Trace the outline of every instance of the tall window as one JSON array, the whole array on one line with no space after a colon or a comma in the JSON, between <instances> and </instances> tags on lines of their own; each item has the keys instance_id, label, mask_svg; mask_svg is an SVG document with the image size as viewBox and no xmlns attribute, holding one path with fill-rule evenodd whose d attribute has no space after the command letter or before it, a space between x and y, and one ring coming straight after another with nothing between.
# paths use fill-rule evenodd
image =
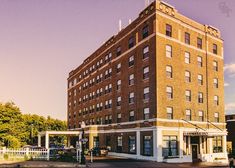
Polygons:
<instances>
[{"instance_id":1,"label":"tall window","mask_svg":"<svg viewBox=\"0 0 235 168\"><path fill-rule=\"evenodd\" d=\"M130 74L132 75L129 75L129 85L134 85L134 74Z\"/></svg>"},{"instance_id":2,"label":"tall window","mask_svg":"<svg viewBox=\"0 0 235 168\"><path fill-rule=\"evenodd\" d=\"M129 57L129 67L133 66L134 64L134 56L133 55Z\"/></svg>"},{"instance_id":3,"label":"tall window","mask_svg":"<svg viewBox=\"0 0 235 168\"><path fill-rule=\"evenodd\" d=\"M213 78L214 88L218 88L218 78L214 78L214 80Z\"/></svg>"},{"instance_id":4,"label":"tall window","mask_svg":"<svg viewBox=\"0 0 235 168\"><path fill-rule=\"evenodd\" d=\"M190 109L186 109L186 120L189 121L191 120L191 110Z\"/></svg>"},{"instance_id":5,"label":"tall window","mask_svg":"<svg viewBox=\"0 0 235 168\"><path fill-rule=\"evenodd\" d=\"M186 90L185 93L186 101L190 102L191 100L191 91L190 90Z\"/></svg>"},{"instance_id":6,"label":"tall window","mask_svg":"<svg viewBox=\"0 0 235 168\"><path fill-rule=\"evenodd\" d=\"M202 65L202 57L200 56L197 57L198 67L202 67L203 63Z\"/></svg>"},{"instance_id":7,"label":"tall window","mask_svg":"<svg viewBox=\"0 0 235 168\"><path fill-rule=\"evenodd\" d=\"M190 63L190 53L189 52L185 52L185 63L188 64Z\"/></svg>"},{"instance_id":8,"label":"tall window","mask_svg":"<svg viewBox=\"0 0 235 168\"><path fill-rule=\"evenodd\" d=\"M128 149L129 153L134 154L136 153L136 137L134 136L129 136L129 144L128 142L129 146L128 144L129 148Z\"/></svg>"},{"instance_id":9,"label":"tall window","mask_svg":"<svg viewBox=\"0 0 235 168\"><path fill-rule=\"evenodd\" d=\"M191 83L191 73L189 71L185 71L185 81L189 83L190 81Z\"/></svg>"},{"instance_id":10,"label":"tall window","mask_svg":"<svg viewBox=\"0 0 235 168\"><path fill-rule=\"evenodd\" d=\"M214 114L214 122L219 122L219 114L220 113L216 112Z\"/></svg>"},{"instance_id":11,"label":"tall window","mask_svg":"<svg viewBox=\"0 0 235 168\"><path fill-rule=\"evenodd\" d=\"M130 92L132 93L129 93L129 104L135 103L134 102L134 92Z\"/></svg>"},{"instance_id":12,"label":"tall window","mask_svg":"<svg viewBox=\"0 0 235 168\"><path fill-rule=\"evenodd\" d=\"M215 44L213 44L213 54L217 54L217 45Z\"/></svg>"},{"instance_id":13,"label":"tall window","mask_svg":"<svg viewBox=\"0 0 235 168\"><path fill-rule=\"evenodd\" d=\"M117 90L121 90L121 80L118 80L117 83Z\"/></svg>"},{"instance_id":14,"label":"tall window","mask_svg":"<svg viewBox=\"0 0 235 168\"><path fill-rule=\"evenodd\" d=\"M218 62L217 61L213 61L213 69L214 71L218 71Z\"/></svg>"},{"instance_id":15,"label":"tall window","mask_svg":"<svg viewBox=\"0 0 235 168\"><path fill-rule=\"evenodd\" d=\"M162 151L163 149L162 154L165 159L166 158L170 156L177 156L178 154L178 149L177 136L163 136L163 145L162 149L163 147Z\"/></svg>"},{"instance_id":16,"label":"tall window","mask_svg":"<svg viewBox=\"0 0 235 168\"><path fill-rule=\"evenodd\" d=\"M144 67L143 70L143 79L148 79L149 77L149 67L147 66L148 67Z\"/></svg>"},{"instance_id":17,"label":"tall window","mask_svg":"<svg viewBox=\"0 0 235 168\"><path fill-rule=\"evenodd\" d=\"M167 119L173 119L173 108L172 107L168 107L166 108L167 114Z\"/></svg>"},{"instance_id":18,"label":"tall window","mask_svg":"<svg viewBox=\"0 0 235 168\"><path fill-rule=\"evenodd\" d=\"M168 86L166 88L167 98L169 99L173 99L173 91L172 87Z\"/></svg>"},{"instance_id":19,"label":"tall window","mask_svg":"<svg viewBox=\"0 0 235 168\"><path fill-rule=\"evenodd\" d=\"M133 47L135 44L135 40L133 36L129 38L128 45L129 49Z\"/></svg>"},{"instance_id":20,"label":"tall window","mask_svg":"<svg viewBox=\"0 0 235 168\"><path fill-rule=\"evenodd\" d=\"M186 44L190 44L190 34L186 32L185 33L185 42Z\"/></svg>"},{"instance_id":21,"label":"tall window","mask_svg":"<svg viewBox=\"0 0 235 168\"><path fill-rule=\"evenodd\" d=\"M144 88L144 97L143 95L144 100L149 100L149 87L145 87L147 88Z\"/></svg>"},{"instance_id":22,"label":"tall window","mask_svg":"<svg viewBox=\"0 0 235 168\"><path fill-rule=\"evenodd\" d=\"M134 115L134 111L133 110L129 112L129 121L134 121L135 120Z\"/></svg>"},{"instance_id":23,"label":"tall window","mask_svg":"<svg viewBox=\"0 0 235 168\"><path fill-rule=\"evenodd\" d=\"M120 95L117 99L117 106L121 106L121 98Z\"/></svg>"},{"instance_id":24,"label":"tall window","mask_svg":"<svg viewBox=\"0 0 235 168\"><path fill-rule=\"evenodd\" d=\"M143 148L143 155L147 156L151 156L152 154L152 145L151 141L152 137L150 136L144 136L143 139L144 137L143 143L144 141Z\"/></svg>"},{"instance_id":25,"label":"tall window","mask_svg":"<svg viewBox=\"0 0 235 168\"><path fill-rule=\"evenodd\" d=\"M219 105L219 98L216 94L214 97L214 103L215 105Z\"/></svg>"},{"instance_id":26,"label":"tall window","mask_svg":"<svg viewBox=\"0 0 235 168\"><path fill-rule=\"evenodd\" d=\"M172 66L167 65L166 68L166 74L167 78L172 78Z\"/></svg>"},{"instance_id":27,"label":"tall window","mask_svg":"<svg viewBox=\"0 0 235 168\"><path fill-rule=\"evenodd\" d=\"M118 136L117 139L117 152L122 152L122 145L123 147L122 140L122 136Z\"/></svg>"},{"instance_id":28,"label":"tall window","mask_svg":"<svg viewBox=\"0 0 235 168\"><path fill-rule=\"evenodd\" d=\"M172 37L172 26L168 24L166 24L166 35L170 37Z\"/></svg>"},{"instance_id":29,"label":"tall window","mask_svg":"<svg viewBox=\"0 0 235 168\"><path fill-rule=\"evenodd\" d=\"M172 46L170 45L166 45L166 57L171 58L172 56Z\"/></svg>"},{"instance_id":30,"label":"tall window","mask_svg":"<svg viewBox=\"0 0 235 168\"><path fill-rule=\"evenodd\" d=\"M147 37L148 37L149 33L149 29L148 25L147 25L143 27L142 32L142 39L143 39Z\"/></svg>"},{"instance_id":31,"label":"tall window","mask_svg":"<svg viewBox=\"0 0 235 168\"><path fill-rule=\"evenodd\" d=\"M121 55L121 46L119 46L116 51L116 55L118 56Z\"/></svg>"},{"instance_id":32,"label":"tall window","mask_svg":"<svg viewBox=\"0 0 235 168\"><path fill-rule=\"evenodd\" d=\"M145 46L143 49L143 59L145 59L149 57L149 46Z\"/></svg>"},{"instance_id":33,"label":"tall window","mask_svg":"<svg viewBox=\"0 0 235 168\"><path fill-rule=\"evenodd\" d=\"M201 111L198 111L198 116L199 116L198 120L200 121L204 121L204 116L203 111L199 110Z\"/></svg>"},{"instance_id":34,"label":"tall window","mask_svg":"<svg viewBox=\"0 0 235 168\"><path fill-rule=\"evenodd\" d=\"M200 92L198 94L198 103L203 103L203 94L204 93Z\"/></svg>"},{"instance_id":35,"label":"tall window","mask_svg":"<svg viewBox=\"0 0 235 168\"><path fill-rule=\"evenodd\" d=\"M120 123L121 121L121 113L118 113L117 116L117 123Z\"/></svg>"},{"instance_id":36,"label":"tall window","mask_svg":"<svg viewBox=\"0 0 235 168\"><path fill-rule=\"evenodd\" d=\"M197 40L197 48L202 49L202 39L198 37Z\"/></svg>"},{"instance_id":37,"label":"tall window","mask_svg":"<svg viewBox=\"0 0 235 168\"><path fill-rule=\"evenodd\" d=\"M203 77L200 73L198 76L198 83L199 85L203 85Z\"/></svg>"},{"instance_id":38,"label":"tall window","mask_svg":"<svg viewBox=\"0 0 235 168\"><path fill-rule=\"evenodd\" d=\"M144 120L148 120L150 116L148 115L150 115L149 112L150 114L149 108L144 108Z\"/></svg>"},{"instance_id":39,"label":"tall window","mask_svg":"<svg viewBox=\"0 0 235 168\"><path fill-rule=\"evenodd\" d=\"M222 136L216 136L218 137L214 137L213 140L213 153L222 153L223 152L222 141Z\"/></svg>"},{"instance_id":40,"label":"tall window","mask_svg":"<svg viewBox=\"0 0 235 168\"><path fill-rule=\"evenodd\" d=\"M116 69L116 70L118 74L121 70L121 63L118 63Z\"/></svg>"}]
</instances>

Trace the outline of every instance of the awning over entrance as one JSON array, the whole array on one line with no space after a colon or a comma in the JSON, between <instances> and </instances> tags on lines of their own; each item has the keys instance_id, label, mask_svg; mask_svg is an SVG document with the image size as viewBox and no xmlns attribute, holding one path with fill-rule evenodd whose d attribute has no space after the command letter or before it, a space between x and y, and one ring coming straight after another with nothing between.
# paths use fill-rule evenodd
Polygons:
<instances>
[{"instance_id":1,"label":"awning over entrance","mask_svg":"<svg viewBox=\"0 0 235 168\"><path fill-rule=\"evenodd\" d=\"M226 135L226 132L217 132L203 131L184 131L183 134L185 136L202 136L211 137L218 136L222 136Z\"/></svg>"}]
</instances>

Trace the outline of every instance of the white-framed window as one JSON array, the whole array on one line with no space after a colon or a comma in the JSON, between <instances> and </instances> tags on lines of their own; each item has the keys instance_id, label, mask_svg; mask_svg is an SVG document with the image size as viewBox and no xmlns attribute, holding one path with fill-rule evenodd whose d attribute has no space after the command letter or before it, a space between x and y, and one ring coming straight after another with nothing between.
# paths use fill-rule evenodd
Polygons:
<instances>
[{"instance_id":1,"label":"white-framed window","mask_svg":"<svg viewBox=\"0 0 235 168\"><path fill-rule=\"evenodd\" d=\"M202 92L198 92L198 103L203 103L203 93Z\"/></svg>"},{"instance_id":2,"label":"white-framed window","mask_svg":"<svg viewBox=\"0 0 235 168\"><path fill-rule=\"evenodd\" d=\"M166 68L166 74L167 78L172 78L172 66L167 65Z\"/></svg>"},{"instance_id":3,"label":"white-framed window","mask_svg":"<svg viewBox=\"0 0 235 168\"><path fill-rule=\"evenodd\" d=\"M213 69L214 71L218 71L218 62L217 61L213 61Z\"/></svg>"},{"instance_id":4,"label":"white-framed window","mask_svg":"<svg viewBox=\"0 0 235 168\"><path fill-rule=\"evenodd\" d=\"M167 98L169 99L173 99L173 88L171 86L167 86L166 89Z\"/></svg>"},{"instance_id":5,"label":"white-framed window","mask_svg":"<svg viewBox=\"0 0 235 168\"><path fill-rule=\"evenodd\" d=\"M130 110L132 111L129 111L129 121L134 121L135 120L134 117L135 115L134 110Z\"/></svg>"},{"instance_id":6,"label":"white-framed window","mask_svg":"<svg viewBox=\"0 0 235 168\"><path fill-rule=\"evenodd\" d=\"M132 75L129 75L129 85L134 85L134 74L130 74Z\"/></svg>"},{"instance_id":7,"label":"white-framed window","mask_svg":"<svg viewBox=\"0 0 235 168\"><path fill-rule=\"evenodd\" d=\"M118 74L121 70L121 63L118 63L117 66L117 70L116 68Z\"/></svg>"},{"instance_id":8,"label":"white-framed window","mask_svg":"<svg viewBox=\"0 0 235 168\"><path fill-rule=\"evenodd\" d=\"M117 106L121 106L121 96L120 96L118 97L117 98Z\"/></svg>"},{"instance_id":9,"label":"white-framed window","mask_svg":"<svg viewBox=\"0 0 235 168\"><path fill-rule=\"evenodd\" d=\"M185 52L185 63L188 64L190 63L190 53L189 52Z\"/></svg>"},{"instance_id":10,"label":"white-framed window","mask_svg":"<svg viewBox=\"0 0 235 168\"><path fill-rule=\"evenodd\" d=\"M198 83L199 85L203 85L203 75L199 74L198 77Z\"/></svg>"},{"instance_id":11,"label":"white-framed window","mask_svg":"<svg viewBox=\"0 0 235 168\"><path fill-rule=\"evenodd\" d=\"M216 112L214 114L214 122L219 122L219 114L220 113Z\"/></svg>"},{"instance_id":12,"label":"white-framed window","mask_svg":"<svg viewBox=\"0 0 235 168\"><path fill-rule=\"evenodd\" d=\"M215 105L219 105L219 98L216 94L214 97L214 103Z\"/></svg>"},{"instance_id":13,"label":"white-framed window","mask_svg":"<svg viewBox=\"0 0 235 168\"><path fill-rule=\"evenodd\" d=\"M117 82L117 90L121 90L121 81L120 78Z\"/></svg>"},{"instance_id":14,"label":"white-framed window","mask_svg":"<svg viewBox=\"0 0 235 168\"><path fill-rule=\"evenodd\" d=\"M167 119L173 119L173 108L172 107L168 107L166 108L167 114Z\"/></svg>"},{"instance_id":15,"label":"white-framed window","mask_svg":"<svg viewBox=\"0 0 235 168\"><path fill-rule=\"evenodd\" d=\"M218 88L218 78L214 78L213 80L214 88Z\"/></svg>"},{"instance_id":16,"label":"white-framed window","mask_svg":"<svg viewBox=\"0 0 235 168\"><path fill-rule=\"evenodd\" d=\"M144 108L144 119L147 120L148 120L150 116L149 115L150 111L149 108Z\"/></svg>"},{"instance_id":17,"label":"white-framed window","mask_svg":"<svg viewBox=\"0 0 235 168\"><path fill-rule=\"evenodd\" d=\"M143 49L143 59L145 59L149 57L149 46L145 46Z\"/></svg>"},{"instance_id":18,"label":"white-framed window","mask_svg":"<svg viewBox=\"0 0 235 168\"><path fill-rule=\"evenodd\" d=\"M149 67L147 66L148 67L144 67L143 70L143 79L148 79L149 77Z\"/></svg>"},{"instance_id":19,"label":"white-framed window","mask_svg":"<svg viewBox=\"0 0 235 168\"><path fill-rule=\"evenodd\" d=\"M202 67L203 66L202 57L200 56L197 57L198 67Z\"/></svg>"},{"instance_id":20,"label":"white-framed window","mask_svg":"<svg viewBox=\"0 0 235 168\"><path fill-rule=\"evenodd\" d=\"M190 90L186 90L185 93L186 101L190 102L191 100L191 91Z\"/></svg>"},{"instance_id":21,"label":"white-framed window","mask_svg":"<svg viewBox=\"0 0 235 168\"><path fill-rule=\"evenodd\" d=\"M191 82L191 73L189 71L185 71L185 80L187 83Z\"/></svg>"},{"instance_id":22,"label":"white-framed window","mask_svg":"<svg viewBox=\"0 0 235 168\"><path fill-rule=\"evenodd\" d=\"M117 123L120 123L121 121L121 113L118 113L117 116Z\"/></svg>"},{"instance_id":23,"label":"white-framed window","mask_svg":"<svg viewBox=\"0 0 235 168\"><path fill-rule=\"evenodd\" d=\"M186 109L186 120L189 121L191 120L191 110L190 109Z\"/></svg>"},{"instance_id":24,"label":"white-framed window","mask_svg":"<svg viewBox=\"0 0 235 168\"><path fill-rule=\"evenodd\" d=\"M144 97L143 95L144 100L149 100L149 87L145 87L144 90Z\"/></svg>"},{"instance_id":25,"label":"white-framed window","mask_svg":"<svg viewBox=\"0 0 235 168\"><path fill-rule=\"evenodd\" d=\"M170 45L166 45L166 57L171 58L172 56L172 46Z\"/></svg>"},{"instance_id":26,"label":"white-framed window","mask_svg":"<svg viewBox=\"0 0 235 168\"><path fill-rule=\"evenodd\" d=\"M130 92L129 95L129 104L135 103L134 102L134 92Z\"/></svg>"},{"instance_id":27,"label":"white-framed window","mask_svg":"<svg viewBox=\"0 0 235 168\"><path fill-rule=\"evenodd\" d=\"M134 64L134 55L133 55L129 57L129 67L133 66Z\"/></svg>"},{"instance_id":28,"label":"white-framed window","mask_svg":"<svg viewBox=\"0 0 235 168\"><path fill-rule=\"evenodd\" d=\"M199 121L204 121L204 114L202 110L199 110L198 113L199 119L198 117Z\"/></svg>"}]
</instances>

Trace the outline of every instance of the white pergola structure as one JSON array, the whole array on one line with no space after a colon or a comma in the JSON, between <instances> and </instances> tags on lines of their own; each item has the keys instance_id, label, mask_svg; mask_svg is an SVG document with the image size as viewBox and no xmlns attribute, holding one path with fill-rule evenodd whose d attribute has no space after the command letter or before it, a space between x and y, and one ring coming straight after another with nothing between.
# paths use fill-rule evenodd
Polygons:
<instances>
[{"instance_id":1,"label":"white pergola structure","mask_svg":"<svg viewBox=\"0 0 235 168\"><path fill-rule=\"evenodd\" d=\"M44 136L45 136L45 148L48 149L49 147L49 136L52 135L67 135L68 141L68 146L70 146L70 136L73 135L77 136L81 135L82 132L80 131L42 131L44 132L39 132L38 135L38 146L41 147L41 137Z\"/></svg>"}]
</instances>

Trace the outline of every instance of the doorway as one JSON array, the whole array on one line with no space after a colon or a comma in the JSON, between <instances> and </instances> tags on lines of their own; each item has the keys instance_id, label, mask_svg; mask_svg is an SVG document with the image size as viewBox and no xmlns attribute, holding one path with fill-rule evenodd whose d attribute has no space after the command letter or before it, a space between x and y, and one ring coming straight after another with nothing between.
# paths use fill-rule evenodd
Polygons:
<instances>
[{"instance_id":1,"label":"doorway","mask_svg":"<svg viewBox=\"0 0 235 168\"><path fill-rule=\"evenodd\" d=\"M198 161L198 144L191 144L192 148L192 158L193 162Z\"/></svg>"}]
</instances>

